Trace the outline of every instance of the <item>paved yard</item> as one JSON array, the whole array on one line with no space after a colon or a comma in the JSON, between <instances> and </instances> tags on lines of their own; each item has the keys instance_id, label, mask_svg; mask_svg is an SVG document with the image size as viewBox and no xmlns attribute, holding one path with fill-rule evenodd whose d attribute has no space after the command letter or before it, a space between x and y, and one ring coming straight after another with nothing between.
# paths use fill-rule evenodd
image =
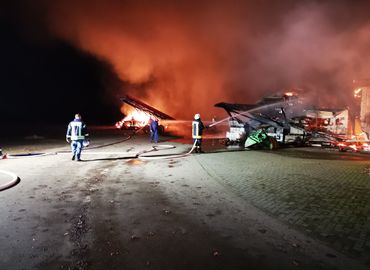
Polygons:
<instances>
[{"instance_id":1,"label":"paved yard","mask_svg":"<svg viewBox=\"0 0 370 270\"><path fill-rule=\"evenodd\" d=\"M335 248L352 255L361 257L365 260L369 260L370 252L370 156L352 153L342 153L318 149L282 149L274 152L258 151L223 153L223 159L198 156L198 160L209 173L218 181L249 202L273 216L303 231L328 243Z\"/></svg>"},{"instance_id":2,"label":"paved yard","mask_svg":"<svg viewBox=\"0 0 370 270\"><path fill-rule=\"evenodd\" d=\"M72 162L69 153L52 154L57 151L69 149L63 141L38 142L31 145L13 143L11 150L18 153L27 150L51 153L46 156L1 160L0 168L20 175L21 181L16 187L0 192L0 231L0 264L2 269L222 269L365 269L369 266L369 238L370 196L369 155L345 154L308 148L296 149L281 149L277 151L237 151L229 152L220 145L212 144L204 148L214 152L178 158L151 160L139 160L136 155L151 148L146 134L126 140L120 135L109 133L94 139L93 148L83 153L83 162ZM191 145L167 141L160 144L174 144L176 148L147 154L185 153Z\"/></svg>"}]
</instances>

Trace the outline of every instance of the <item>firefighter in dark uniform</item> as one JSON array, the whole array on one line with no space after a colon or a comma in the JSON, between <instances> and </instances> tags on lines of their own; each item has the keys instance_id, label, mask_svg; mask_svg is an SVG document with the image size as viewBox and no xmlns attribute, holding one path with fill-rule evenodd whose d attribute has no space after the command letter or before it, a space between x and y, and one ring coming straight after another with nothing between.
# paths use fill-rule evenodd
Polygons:
<instances>
[{"instance_id":1,"label":"firefighter in dark uniform","mask_svg":"<svg viewBox=\"0 0 370 270\"><path fill-rule=\"evenodd\" d=\"M72 154L72 160L82 161L81 160L81 154L83 146L84 140L89 137L87 130L86 124L82 121L81 116L80 114L76 114L74 120L69 123L66 135L66 141L71 144Z\"/></svg>"},{"instance_id":2,"label":"firefighter in dark uniform","mask_svg":"<svg viewBox=\"0 0 370 270\"><path fill-rule=\"evenodd\" d=\"M193 143L195 143L195 152L198 153L204 153L201 148L202 141L202 137L203 131L205 127L203 123L200 118L200 114L195 114L194 116L194 120L192 123L192 133Z\"/></svg>"},{"instance_id":3,"label":"firefighter in dark uniform","mask_svg":"<svg viewBox=\"0 0 370 270\"><path fill-rule=\"evenodd\" d=\"M150 137L152 143L153 141L156 145L158 142L158 120L153 116L151 116L149 125L150 129Z\"/></svg>"}]
</instances>

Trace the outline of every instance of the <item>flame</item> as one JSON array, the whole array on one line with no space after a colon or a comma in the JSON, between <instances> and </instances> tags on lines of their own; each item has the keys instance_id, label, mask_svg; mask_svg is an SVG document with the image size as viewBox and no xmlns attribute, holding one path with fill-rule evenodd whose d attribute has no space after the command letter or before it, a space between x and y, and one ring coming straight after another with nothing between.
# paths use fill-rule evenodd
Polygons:
<instances>
[{"instance_id":1,"label":"flame","mask_svg":"<svg viewBox=\"0 0 370 270\"><path fill-rule=\"evenodd\" d=\"M370 152L369 141L364 141L358 140L353 142L349 141L345 141L337 143L336 145L339 149L346 150L350 150L358 152L359 151L363 151Z\"/></svg>"},{"instance_id":2,"label":"flame","mask_svg":"<svg viewBox=\"0 0 370 270\"><path fill-rule=\"evenodd\" d=\"M350 145L349 144L349 148L351 148L356 151L357 151L357 146L354 144Z\"/></svg>"},{"instance_id":3,"label":"flame","mask_svg":"<svg viewBox=\"0 0 370 270\"><path fill-rule=\"evenodd\" d=\"M144 126L148 124L150 117L150 115L142 111L136 110L134 110L134 111L126 116L123 120L124 121L132 121L132 120L136 121L141 125L139 126Z\"/></svg>"},{"instance_id":4,"label":"flame","mask_svg":"<svg viewBox=\"0 0 370 270\"><path fill-rule=\"evenodd\" d=\"M199 1L195 9L193 1L179 1L157 0L155 5L150 1L120 1L116 0L96 1L83 0L77 1L58 0L60 1L27 1L43 3L47 12L47 29L59 38L66 40L75 46L108 62L128 89L122 89L137 97L149 99L155 107L179 118L187 119L196 111L208 118L223 112L213 106L216 102L232 100L240 103L251 102L268 93L270 89L283 89L293 83L311 91L313 99L320 97L320 103L329 103L332 107L348 102L349 94L347 90L350 80L358 73L368 74L369 65L364 59L369 58L368 45L370 28L363 13L351 19L352 23L345 24L343 31L338 31L336 23L339 14L347 14L348 8L356 15L357 5L347 5L346 0L341 4L307 4L292 5L288 3L279 5L264 3L262 8L253 1ZM257 35L255 29L261 29ZM316 40L313 47L311 40Z\"/></svg>"},{"instance_id":5,"label":"flame","mask_svg":"<svg viewBox=\"0 0 370 270\"><path fill-rule=\"evenodd\" d=\"M150 119L150 115L147 113L143 111L136 109L131 106L127 106L123 105L121 108L121 112L126 115L121 121L119 121L115 124L116 128L120 129L124 126L127 128L141 128L147 125L148 125Z\"/></svg>"},{"instance_id":6,"label":"flame","mask_svg":"<svg viewBox=\"0 0 370 270\"><path fill-rule=\"evenodd\" d=\"M356 89L355 89L354 93L354 97L357 98L361 97L360 92L361 94L362 88L358 88Z\"/></svg>"}]
</instances>

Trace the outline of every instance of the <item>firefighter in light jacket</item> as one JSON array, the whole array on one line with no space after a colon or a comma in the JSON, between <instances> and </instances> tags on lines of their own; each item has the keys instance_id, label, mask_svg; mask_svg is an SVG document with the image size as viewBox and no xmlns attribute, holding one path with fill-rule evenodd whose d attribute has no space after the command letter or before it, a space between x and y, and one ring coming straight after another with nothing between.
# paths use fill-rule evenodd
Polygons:
<instances>
[{"instance_id":1,"label":"firefighter in light jacket","mask_svg":"<svg viewBox=\"0 0 370 270\"><path fill-rule=\"evenodd\" d=\"M205 127L203 123L200 118L200 114L195 114L194 116L194 120L192 123L192 134L193 142L195 145L195 152L198 153L203 153L202 148L201 150L202 138L203 131Z\"/></svg>"},{"instance_id":2,"label":"firefighter in light jacket","mask_svg":"<svg viewBox=\"0 0 370 270\"><path fill-rule=\"evenodd\" d=\"M88 135L86 124L82 121L81 116L80 114L76 114L74 120L69 123L66 135L66 142L71 143L72 155L72 160L82 161L81 160L81 154L83 146L84 140L88 138L89 134Z\"/></svg>"}]
</instances>

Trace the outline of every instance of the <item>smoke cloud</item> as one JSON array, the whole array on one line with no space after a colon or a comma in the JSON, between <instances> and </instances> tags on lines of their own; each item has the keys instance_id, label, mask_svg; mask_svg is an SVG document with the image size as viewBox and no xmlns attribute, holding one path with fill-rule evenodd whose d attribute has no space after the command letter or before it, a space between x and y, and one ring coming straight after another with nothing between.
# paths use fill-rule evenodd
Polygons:
<instances>
[{"instance_id":1,"label":"smoke cloud","mask_svg":"<svg viewBox=\"0 0 370 270\"><path fill-rule=\"evenodd\" d=\"M321 106L348 106L353 89L352 80L362 78L368 78L370 69L369 54L370 41L369 6L366 2L336 1L229 1L172 1L158 0L154 1L84 0L78 1L56 0L42 2L47 11L49 30L55 35L111 64L124 84L111 95L116 98L125 93L131 94L177 118L188 118L199 111L206 119L222 112L214 108L214 104L221 101L242 103L253 102L265 95L293 88L298 88L315 97Z\"/></svg>"}]
</instances>

